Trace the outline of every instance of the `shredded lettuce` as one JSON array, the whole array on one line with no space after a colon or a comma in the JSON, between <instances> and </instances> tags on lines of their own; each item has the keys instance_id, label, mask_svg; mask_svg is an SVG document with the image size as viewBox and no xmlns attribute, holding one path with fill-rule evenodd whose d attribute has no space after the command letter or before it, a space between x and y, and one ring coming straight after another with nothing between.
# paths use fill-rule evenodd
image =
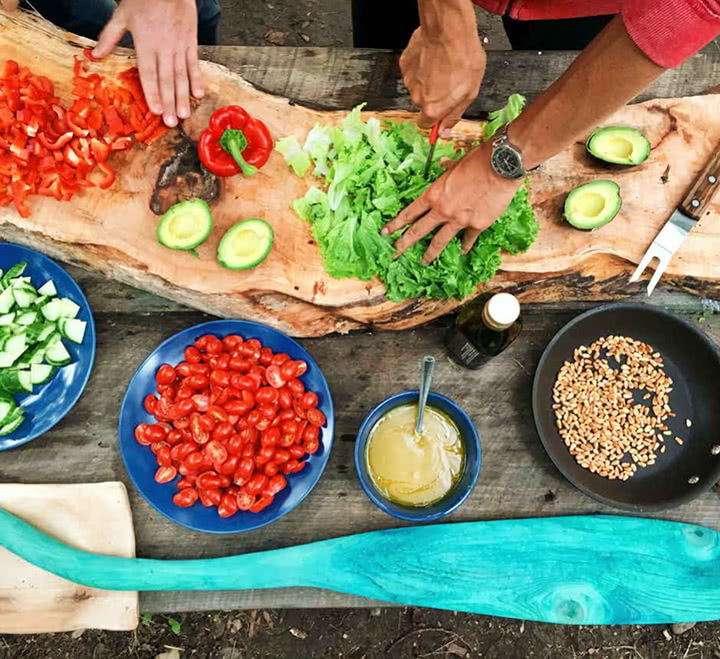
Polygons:
<instances>
[{"instance_id":1,"label":"shredded lettuce","mask_svg":"<svg viewBox=\"0 0 720 659\"><path fill-rule=\"evenodd\" d=\"M304 197L293 202L294 213L310 224L313 235L319 246L326 271L335 278L354 277L365 281L377 276L385 283L388 299L396 301L423 296L434 298L463 298L471 294L479 284L493 278L501 263L501 249L514 254L528 250L539 230L525 187L520 189L501 217L479 236L477 243L466 256L461 253L460 239L454 238L437 259L427 266L421 262L431 237L423 239L397 259L393 259L393 244L402 232L386 238L380 234L382 227L424 192L430 183L445 171L439 164L441 158L459 159L465 154L448 142L438 141L427 181L422 175L429 147L428 141L412 122L380 122L375 117L364 121L361 115L362 106L358 106L344 118L340 126L317 125L309 132L302 149L294 137L279 140L275 146L298 176L303 176L313 163L313 174L324 183L324 189L312 186ZM491 114L484 132L486 138L521 112L525 98L513 94L505 108Z\"/></svg>"}]
</instances>

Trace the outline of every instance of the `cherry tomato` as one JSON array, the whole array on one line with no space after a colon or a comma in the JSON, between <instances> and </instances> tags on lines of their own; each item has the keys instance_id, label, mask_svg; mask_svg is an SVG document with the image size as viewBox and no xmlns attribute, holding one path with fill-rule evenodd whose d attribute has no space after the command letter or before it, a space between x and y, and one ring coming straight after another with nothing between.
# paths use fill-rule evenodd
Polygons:
<instances>
[{"instance_id":1,"label":"cherry tomato","mask_svg":"<svg viewBox=\"0 0 720 659\"><path fill-rule=\"evenodd\" d=\"M274 500L274 496L263 495L251 506L249 510L254 513L258 513L271 504Z\"/></svg>"},{"instance_id":2,"label":"cherry tomato","mask_svg":"<svg viewBox=\"0 0 720 659\"><path fill-rule=\"evenodd\" d=\"M228 335L222 339L223 344L226 350L231 351L235 350L238 347L243 344L244 340L240 335Z\"/></svg>"},{"instance_id":3,"label":"cherry tomato","mask_svg":"<svg viewBox=\"0 0 720 659\"><path fill-rule=\"evenodd\" d=\"M300 402L301 406L307 409L316 408L318 404L318 396L313 392L309 391L302 395Z\"/></svg>"},{"instance_id":4,"label":"cherry tomato","mask_svg":"<svg viewBox=\"0 0 720 659\"><path fill-rule=\"evenodd\" d=\"M306 410L301 404L301 398L299 397L293 400L293 409L296 416L301 419L306 419Z\"/></svg>"},{"instance_id":5,"label":"cherry tomato","mask_svg":"<svg viewBox=\"0 0 720 659\"><path fill-rule=\"evenodd\" d=\"M293 420L285 420L281 425L281 429L283 434L287 434L296 435L298 434L298 427L297 423Z\"/></svg>"},{"instance_id":6,"label":"cherry tomato","mask_svg":"<svg viewBox=\"0 0 720 659\"><path fill-rule=\"evenodd\" d=\"M195 482L195 478L191 476L187 476L177 481L177 485L178 490L186 489L194 486Z\"/></svg>"},{"instance_id":7,"label":"cherry tomato","mask_svg":"<svg viewBox=\"0 0 720 659\"><path fill-rule=\"evenodd\" d=\"M248 493L244 486L240 488L236 496L237 500L238 509L242 511L248 511L255 502L255 496Z\"/></svg>"},{"instance_id":8,"label":"cherry tomato","mask_svg":"<svg viewBox=\"0 0 720 659\"><path fill-rule=\"evenodd\" d=\"M277 428L268 428L262 435L260 438L260 446L275 446L280 440L280 430Z\"/></svg>"},{"instance_id":9,"label":"cherry tomato","mask_svg":"<svg viewBox=\"0 0 720 659\"><path fill-rule=\"evenodd\" d=\"M157 462L160 467L172 467L171 448L166 444L157 450L156 455Z\"/></svg>"},{"instance_id":10,"label":"cherry tomato","mask_svg":"<svg viewBox=\"0 0 720 659\"><path fill-rule=\"evenodd\" d=\"M204 489L198 486L199 498L203 506L208 507L218 506L220 504L222 497L222 491L218 488Z\"/></svg>"},{"instance_id":11,"label":"cherry tomato","mask_svg":"<svg viewBox=\"0 0 720 659\"><path fill-rule=\"evenodd\" d=\"M210 433L204 426L203 418L198 414L196 414L191 417L190 424L190 430L194 441L198 444L206 444L210 438Z\"/></svg>"},{"instance_id":12,"label":"cherry tomato","mask_svg":"<svg viewBox=\"0 0 720 659\"><path fill-rule=\"evenodd\" d=\"M226 410L218 405L212 405L208 408L207 415L209 416L218 422L229 422L229 416Z\"/></svg>"},{"instance_id":13,"label":"cherry tomato","mask_svg":"<svg viewBox=\"0 0 720 659\"><path fill-rule=\"evenodd\" d=\"M199 350L194 346L189 346L185 348L184 355L186 361L190 363L200 363L202 360L202 356Z\"/></svg>"},{"instance_id":14,"label":"cherry tomato","mask_svg":"<svg viewBox=\"0 0 720 659\"><path fill-rule=\"evenodd\" d=\"M281 371L279 366L274 364L267 367L265 375L269 385L274 388L279 389L285 386L286 380L282 376Z\"/></svg>"},{"instance_id":15,"label":"cherry tomato","mask_svg":"<svg viewBox=\"0 0 720 659\"><path fill-rule=\"evenodd\" d=\"M197 364L190 364L189 367L191 375L200 375L209 376L211 368L208 364L201 363Z\"/></svg>"},{"instance_id":16,"label":"cherry tomato","mask_svg":"<svg viewBox=\"0 0 720 659\"><path fill-rule=\"evenodd\" d=\"M225 493L222 497L220 504L219 504L217 509L219 517L225 518L230 517L238 511L237 497L229 493Z\"/></svg>"},{"instance_id":17,"label":"cherry tomato","mask_svg":"<svg viewBox=\"0 0 720 659\"><path fill-rule=\"evenodd\" d=\"M228 458L228 452L225 446L219 441L214 439L205 446L205 455L214 463L224 463Z\"/></svg>"},{"instance_id":18,"label":"cherry tomato","mask_svg":"<svg viewBox=\"0 0 720 659\"><path fill-rule=\"evenodd\" d=\"M213 357L209 360L210 366L214 369L220 369L225 370L229 369L230 355L224 352Z\"/></svg>"},{"instance_id":19,"label":"cherry tomato","mask_svg":"<svg viewBox=\"0 0 720 659\"><path fill-rule=\"evenodd\" d=\"M169 417L174 420L187 416L192 413L195 409L194 401L190 398L184 398L175 403L170 409L168 413Z\"/></svg>"},{"instance_id":20,"label":"cherry tomato","mask_svg":"<svg viewBox=\"0 0 720 659\"><path fill-rule=\"evenodd\" d=\"M176 391L175 387L171 384L158 384L156 388L157 392L163 397L167 399L171 402L174 399Z\"/></svg>"},{"instance_id":21,"label":"cherry tomato","mask_svg":"<svg viewBox=\"0 0 720 659\"><path fill-rule=\"evenodd\" d=\"M190 426L190 416L186 417L183 417L179 419L173 421L174 427L179 430L187 430Z\"/></svg>"},{"instance_id":22,"label":"cherry tomato","mask_svg":"<svg viewBox=\"0 0 720 659\"><path fill-rule=\"evenodd\" d=\"M292 458L287 450L283 449L277 449L273 458L274 462L279 464L286 462Z\"/></svg>"},{"instance_id":23,"label":"cherry tomato","mask_svg":"<svg viewBox=\"0 0 720 659\"><path fill-rule=\"evenodd\" d=\"M263 347L260 354L259 363L260 363L266 366L271 365L273 357L273 351L268 347Z\"/></svg>"},{"instance_id":24,"label":"cherry tomato","mask_svg":"<svg viewBox=\"0 0 720 659\"><path fill-rule=\"evenodd\" d=\"M248 493L253 494L258 494L264 489L267 484L269 479L265 474L261 473L255 473L252 477L248 482L245 487Z\"/></svg>"},{"instance_id":25,"label":"cherry tomato","mask_svg":"<svg viewBox=\"0 0 720 659\"><path fill-rule=\"evenodd\" d=\"M155 481L161 484L167 483L173 480L177 475L177 469L172 466L162 466L158 468L155 474Z\"/></svg>"},{"instance_id":26,"label":"cherry tomato","mask_svg":"<svg viewBox=\"0 0 720 659\"><path fill-rule=\"evenodd\" d=\"M303 442L303 446L306 453L311 455L316 453L319 449L320 444L318 438L313 440L306 440Z\"/></svg>"},{"instance_id":27,"label":"cherry tomato","mask_svg":"<svg viewBox=\"0 0 720 659\"><path fill-rule=\"evenodd\" d=\"M319 440L320 429L314 425L308 425L305 429L303 433L302 438L304 442L311 442Z\"/></svg>"},{"instance_id":28,"label":"cherry tomato","mask_svg":"<svg viewBox=\"0 0 720 659\"><path fill-rule=\"evenodd\" d=\"M259 350L263 347L261 343L258 339L253 338L246 341L245 340L245 345L249 345L255 347Z\"/></svg>"},{"instance_id":29,"label":"cherry tomato","mask_svg":"<svg viewBox=\"0 0 720 659\"><path fill-rule=\"evenodd\" d=\"M174 429L167 434L166 440L170 446L174 447L174 446L183 442L183 437L182 432L176 429Z\"/></svg>"},{"instance_id":30,"label":"cherry tomato","mask_svg":"<svg viewBox=\"0 0 720 659\"><path fill-rule=\"evenodd\" d=\"M289 448L295 443L297 439L295 435L287 434L283 434L278 442L278 446L282 448Z\"/></svg>"},{"instance_id":31,"label":"cherry tomato","mask_svg":"<svg viewBox=\"0 0 720 659\"><path fill-rule=\"evenodd\" d=\"M222 442L228 439L234 433L234 429L232 425L227 421L225 422L221 422L217 424L211 435L212 440L216 442Z\"/></svg>"},{"instance_id":32,"label":"cherry tomato","mask_svg":"<svg viewBox=\"0 0 720 659\"><path fill-rule=\"evenodd\" d=\"M209 397L204 394L196 394L192 396L196 411L205 412L208 410L210 403Z\"/></svg>"},{"instance_id":33,"label":"cherry tomato","mask_svg":"<svg viewBox=\"0 0 720 659\"><path fill-rule=\"evenodd\" d=\"M274 403L278 400L279 396L279 391L271 387L264 386L260 388L256 393L255 398L258 404L263 404Z\"/></svg>"},{"instance_id":34,"label":"cherry tomato","mask_svg":"<svg viewBox=\"0 0 720 659\"><path fill-rule=\"evenodd\" d=\"M226 387L230 386L230 372L226 370L220 369L215 370L211 371L210 378L210 382L214 385L220 387Z\"/></svg>"},{"instance_id":35,"label":"cherry tomato","mask_svg":"<svg viewBox=\"0 0 720 659\"><path fill-rule=\"evenodd\" d=\"M268 462L264 467L263 472L269 477L275 476L279 470L278 464L275 462Z\"/></svg>"},{"instance_id":36,"label":"cherry tomato","mask_svg":"<svg viewBox=\"0 0 720 659\"><path fill-rule=\"evenodd\" d=\"M147 439L145 435L145 431L149 424L141 423L136 426L134 433L135 438L138 443L144 446L151 445L152 441Z\"/></svg>"},{"instance_id":37,"label":"cherry tomato","mask_svg":"<svg viewBox=\"0 0 720 659\"><path fill-rule=\"evenodd\" d=\"M301 458L305 455L305 451L303 447L296 444L292 444L287 450L291 458L296 460Z\"/></svg>"},{"instance_id":38,"label":"cherry tomato","mask_svg":"<svg viewBox=\"0 0 720 659\"><path fill-rule=\"evenodd\" d=\"M262 492L263 496L274 496L287 486L287 481L285 477L281 474L277 474L269 479L268 483L264 488Z\"/></svg>"},{"instance_id":39,"label":"cherry tomato","mask_svg":"<svg viewBox=\"0 0 720 659\"><path fill-rule=\"evenodd\" d=\"M250 370L251 364L246 360L239 357L231 357L229 364L229 368L233 371L241 373L246 373Z\"/></svg>"},{"instance_id":40,"label":"cherry tomato","mask_svg":"<svg viewBox=\"0 0 720 659\"><path fill-rule=\"evenodd\" d=\"M167 385L171 384L175 381L176 377L176 372L174 368L168 364L162 364L156 373L155 378L157 383L163 385Z\"/></svg>"},{"instance_id":41,"label":"cherry tomato","mask_svg":"<svg viewBox=\"0 0 720 659\"><path fill-rule=\"evenodd\" d=\"M198 422L200 426L203 430L207 432L211 432L215 427L217 422L214 417L209 414L204 414L198 416Z\"/></svg>"},{"instance_id":42,"label":"cherry tomato","mask_svg":"<svg viewBox=\"0 0 720 659\"><path fill-rule=\"evenodd\" d=\"M167 434L167 430L165 426L156 423L151 425L146 425L145 430L145 438L152 443L161 441L165 438Z\"/></svg>"},{"instance_id":43,"label":"cherry tomato","mask_svg":"<svg viewBox=\"0 0 720 659\"><path fill-rule=\"evenodd\" d=\"M282 365L281 370L281 374L284 379L289 381L297 377L296 373L296 369L295 362L287 361Z\"/></svg>"},{"instance_id":44,"label":"cherry tomato","mask_svg":"<svg viewBox=\"0 0 720 659\"><path fill-rule=\"evenodd\" d=\"M250 458L254 457L255 451L255 446L251 444L246 444L243 448L241 452L241 457L245 458L246 457L250 457Z\"/></svg>"},{"instance_id":45,"label":"cherry tomato","mask_svg":"<svg viewBox=\"0 0 720 659\"><path fill-rule=\"evenodd\" d=\"M211 355L214 355L222 353L224 349L224 347L221 341L215 337L213 336L208 338L206 345L206 352Z\"/></svg>"},{"instance_id":46,"label":"cherry tomato","mask_svg":"<svg viewBox=\"0 0 720 659\"><path fill-rule=\"evenodd\" d=\"M264 384L265 378L264 374L257 371L255 371L251 370L246 376L251 379L253 383L252 391L254 392L258 390Z\"/></svg>"},{"instance_id":47,"label":"cherry tomato","mask_svg":"<svg viewBox=\"0 0 720 659\"><path fill-rule=\"evenodd\" d=\"M155 409L158 401L158 398L153 394L148 394L144 401L144 409L150 414L154 414Z\"/></svg>"},{"instance_id":48,"label":"cherry tomato","mask_svg":"<svg viewBox=\"0 0 720 659\"><path fill-rule=\"evenodd\" d=\"M306 373L308 368L307 363L303 360L298 360L294 362L296 366L296 377L300 377Z\"/></svg>"},{"instance_id":49,"label":"cherry tomato","mask_svg":"<svg viewBox=\"0 0 720 659\"><path fill-rule=\"evenodd\" d=\"M238 434L234 434L227 440L225 445L230 455L238 456L241 454L244 443L240 435Z\"/></svg>"},{"instance_id":50,"label":"cherry tomato","mask_svg":"<svg viewBox=\"0 0 720 659\"><path fill-rule=\"evenodd\" d=\"M203 454L199 451L193 451L186 456L182 461L182 465L187 471L192 472L198 471L199 469L203 467L205 462Z\"/></svg>"},{"instance_id":51,"label":"cherry tomato","mask_svg":"<svg viewBox=\"0 0 720 659\"><path fill-rule=\"evenodd\" d=\"M247 375L242 375L238 373L231 375L230 382L233 388L239 390L255 391L255 380Z\"/></svg>"},{"instance_id":52,"label":"cherry tomato","mask_svg":"<svg viewBox=\"0 0 720 659\"><path fill-rule=\"evenodd\" d=\"M239 457L236 455L229 455L229 457L221 464L217 470L221 475L228 476L232 476L236 472L239 462Z\"/></svg>"},{"instance_id":53,"label":"cherry tomato","mask_svg":"<svg viewBox=\"0 0 720 659\"><path fill-rule=\"evenodd\" d=\"M195 390L201 390L206 388L210 385L210 380L204 375L197 374L187 377L184 381L184 385L185 385Z\"/></svg>"},{"instance_id":54,"label":"cherry tomato","mask_svg":"<svg viewBox=\"0 0 720 659\"><path fill-rule=\"evenodd\" d=\"M266 430L271 427L272 423L270 419L266 417L262 417L260 421L256 424L255 428L262 432Z\"/></svg>"},{"instance_id":55,"label":"cherry tomato","mask_svg":"<svg viewBox=\"0 0 720 659\"><path fill-rule=\"evenodd\" d=\"M320 427L324 426L326 422L326 417L320 410L313 408L307 410L306 415L309 422L314 426Z\"/></svg>"},{"instance_id":56,"label":"cherry tomato","mask_svg":"<svg viewBox=\"0 0 720 659\"><path fill-rule=\"evenodd\" d=\"M204 335L199 338L194 342L194 346L201 351L205 351L207 343L210 338L216 338L209 335Z\"/></svg>"},{"instance_id":57,"label":"cherry tomato","mask_svg":"<svg viewBox=\"0 0 720 659\"><path fill-rule=\"evenodd\" d=\"M178 400L187 399L191 398L194 394L194 390L187 386L183 384L178 388L176 397Z\"/></svg>"},{"instance_id":58,"label":"cherry tomato","mask_svg":"<svg viewBox=\"0 0 720 659\"><path fill-rule=\"evenodd\" d=\"M198 449L198 445L193 442L184 442L186 443L179 444L171 448L171 459L175 462L183 462L185 457L191 453Z\"/></svg>"},{"instance_id":59,"label":"cherry tomato","mask_svg":"<svg viewBox=\"0 0 720 659\"><path fill-rule=\"evenodd\" d=\"M279 389L279 397L278 401L282 409L288 409L292 407L292 395L286 387L282 387L284 388Z\"/></svg>"},{"instance_id":60,"label":"cherry tomato","mask_svg":"<svg viewBox=\"0 0 720 659\"><path fill-rule=\"evenodd\" d=\"M270 420L274 419L277 415L278 411L278 407L274 405L268 404L263 404L256 407L262 416Z\"/></svg>"},{"instance_id":61,"label":"cherry tomato","mask_svg":"<svg viewBox=\"0 0 720 659\"><path fill-rule=\"evenodd\" d=\"M196 480L196 484L198 488L207 489L216 488L220 488L224 481L222 477L213 471L207 471L199 474Z\"/></svg>"},{"instance_id":62,"label":"cherry tomato","mask_svg":"<svg viewBox=\"0 0 720 659\"><path fill-rule=\"evenodd\" d=\"M182 362L175 367L176 372L178 376L183 378L187 377L192 374L192 371L189 363L185 362Z\"/></svg>"},{"instance_id":63,"label":"cherry tomato","mask_svg":"<svg viewBox=\"0 0 720 659\"><path fill-rule=\"evenodd\" d=\"M300 396L305 393L305 388L301 381L298 378L287 381L287 387L294 396Z\"/></svg>"},{"instance_id":64,"label":"cherry tomato","mask_svg":"<svg viewBox=\"0 0 720 659\"><path fill-rule=\"evenodd\" d=\"M285 462L281 467L281 471L285 474L294 473L300 463L299 463L297 459L293 458Z\"/></svg>"},{"instance_id":65,"label":"cherry tomato","mask_svg":"<svg viewBox=\"0 0 720 659\"><path fill-rule=\"evenodd\" d=\"M272 359L271 363L275 365L280 366L289 361L290 359L289 355L283 353L279 353L274 355Z\"/></svg>"},{"instance_id":66,"label":"cherry tomato","mask_svg":"<svg viewBox=\"0 0 720 659\"><path fill-rule=\"evenodd\" d=\"M230 414L242 415L251 410L255 403L253 396L249 391L243 391L241 399L235 399L228 401L225 405L225 410Z\"/></svg>"},{"instance_id":67,"label":"cherry tomato","mask_svg":"<svg viewBox=\"0 0 720 659\"><path fill-rule=\"evenodd\" d=\"M211 395L210 399L212 404L219 406L223 406L230 396L230 388L212 387L211 390Z\"/></svg>"},{"instance_id":68,"label":"cherry tomato","mask_svg":"<svg viewBox=\"0 0 720 659\"><path fill-rule=\"evenodd\" d=\"M193 487L187 487L176 493L173 497L173 502L180 507L187 508L193 505L197 500L199 495L197 490Z\"/></svg>"}]
</instances>

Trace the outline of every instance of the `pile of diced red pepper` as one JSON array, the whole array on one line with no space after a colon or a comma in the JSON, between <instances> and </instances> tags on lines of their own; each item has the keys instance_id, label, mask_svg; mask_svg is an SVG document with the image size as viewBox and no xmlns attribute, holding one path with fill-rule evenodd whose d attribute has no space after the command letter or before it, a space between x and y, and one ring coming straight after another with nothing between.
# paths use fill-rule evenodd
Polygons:
<instances>
[{"instance_id":1,"label":"pile of diced red pepper","mask_svg":"<svg viewBox=\"0 0 720 659\"><path fill-rule=\"evenodd\" d=\"M168 131L160 118L149 111L140 83L138 70L134 67L120 74L118 84L109 81L98 73L88 73L87 61L75 56L72 94L77 98L69 108L65 108L55 94L53 83L46 77L33 74L29 69L12 60L6 61L0 74L0 205L5 206L12 201L22 217L31 215L26 203L28 195L37 194L68 201L84 187L108 188L115 181L115 172L107 161L111 152L127 150L136 140L149 145ZM90 50L85 50L86 60L92 60Z\"/></svg>"}]
</instances>

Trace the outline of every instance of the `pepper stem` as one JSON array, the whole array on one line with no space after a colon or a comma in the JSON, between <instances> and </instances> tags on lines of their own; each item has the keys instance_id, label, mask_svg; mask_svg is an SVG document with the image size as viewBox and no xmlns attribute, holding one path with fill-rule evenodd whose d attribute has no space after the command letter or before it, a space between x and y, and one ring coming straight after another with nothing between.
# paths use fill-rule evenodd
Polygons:
<instances>
[{"instance_id":1,"label":"pepper stem","mask_svg":"<svg viewBox=\"0 0 720 659\"><path fill-rule=\"evenodd\" d=\"M220 139L220 145L227 153L231 155L242 171L243 175L248 176L254 175L257 171L256 167L246 162L242 154L245 149L248 145L247 139L241 129L226 129L223 133Z\"/></svg>"}]
</instances>

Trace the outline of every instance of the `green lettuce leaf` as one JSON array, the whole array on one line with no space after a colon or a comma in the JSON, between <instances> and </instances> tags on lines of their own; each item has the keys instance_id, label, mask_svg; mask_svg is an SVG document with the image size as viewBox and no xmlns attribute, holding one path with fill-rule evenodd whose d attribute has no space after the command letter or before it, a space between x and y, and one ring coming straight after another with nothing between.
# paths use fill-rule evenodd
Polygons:
<instances>
[{"instance_id":1,"label":"green lettuce leaf","mask_svg":"<svg viewBox=\"0 0 720 659\"><path fill-rule=\"evenodd\" d=\"M321 180L325 189L311 187L304 197L292 203L297 216L308 222L321 253L326 271L335 278L352 277L367 281L377 275L384 282L389 300L397 301L423 296L443 299L453 297L461 299L473 293L478 284L490 280L500 267L502 250L515 254L528 250L539 230L525 187L520 189L500 218L480 235L473 249L466 255L462 254L460 239L455 237L432 264L422 265L422 257L431 239L427 237L394 260L393 242L402 232L389 237L382 236L380 230L405 207L420 196L432 181L442 175L441 158L460 159L465 152L442 140L437 143L428 181L423 174L429 147L427 139L412 122L381 122L373 117L364 122L359 105L343 119L340 126L316 126L309 132L302 150L294 137L281 140L275 145L300 177L314 164L313 174ZM512 95L505 108L491 114L484 133L488 136L521 113L524 97ZM303 165L302 154L309 159Z\"/></svg>"}]
</instances>

